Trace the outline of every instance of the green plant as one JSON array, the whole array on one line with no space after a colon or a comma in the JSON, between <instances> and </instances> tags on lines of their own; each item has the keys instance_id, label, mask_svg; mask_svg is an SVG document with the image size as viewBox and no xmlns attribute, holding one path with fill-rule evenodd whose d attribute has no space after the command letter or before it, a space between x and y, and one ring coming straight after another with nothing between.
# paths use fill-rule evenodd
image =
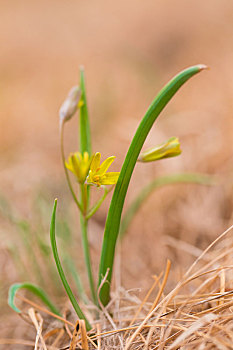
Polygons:
<instances>
[{"instance_id":1,"label":"green plant","mask_svg":"<svg viewBox=\"0 0 233 350\"><path fill-rule=\"evenodd\" d=\"M110 294L110 289L115 249L115 248L120 226L121 216L125 198L131 177L139 155L148 134L155 121L161 112L170 100L182 85L193 76L205 68L203 65L199 65L186 69L172 79L158 94L150 106L142 120L134 136L123 164L120 174L113 196L109 210L105 227L99 273L99 286L108 269L109 271L106 281L100 292L100 298L104 306L109 302Z\"/></svg>"},{"instance_id":2,"label":"green plant","mask_svg":"<svg viewBox=\"0 0 233 350\"><path fill-rule=\"evenodd\" d=\"M140 153L148 134L154 123L167 104L183 84L196 74L206 68L204 65L197 65L184 70L173 78L159 93L151 104L140 124L133 138L120 172L106 172L116 157L109 157L100 165L101 156L99 152L92 154L91 145L91 136L83 68L80 72L80 87L73 87L60 110L60 121L61 153L66 177L69 188L80 214L80 223L83 248L92 301L98 308L107 305L110 299L110 290L116 244L119 233L123 236L130 222L144 200L155 188L170 183L189 182L203 184L210 184L210 178L204 175L192 174L178 174L156 179L143 190L132 204L121 223L122 210L131 177L137 161L144 162L153 161L165 158L177 156L181 153L179 141L176 137L172 137L165 143L154 148ZM98 286L95 285L93 275L88 237L88 222L101 205L114 186L115 187L107 217L103 239L98 280ZM78 317L85 320L87 329L91 330L91 326L76 300L63 270L58 253L55 236L55 224L57 200L55 200L52 217L50 231L51 245L54 258L62 283ZM79 129L80 151L71 154L66 161L64 146L64 128L67 121L71 119L79 108L80 125ZM91 190L103 190L102 197L90 208L90 194ZM78 185L78 193L73 186L69 171L72 172ZM11 288L9 300L12 307L14 301ZM84 300L85 296L81 291L80 295ZM30 290L35 293L35 289Z\"/></svg>"}]
</instances>

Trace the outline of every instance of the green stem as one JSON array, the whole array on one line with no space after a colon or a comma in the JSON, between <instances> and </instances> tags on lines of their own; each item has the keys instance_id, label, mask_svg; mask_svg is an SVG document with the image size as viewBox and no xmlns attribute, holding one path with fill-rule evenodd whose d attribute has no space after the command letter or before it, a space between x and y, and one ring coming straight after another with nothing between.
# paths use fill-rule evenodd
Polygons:
<instances>
[{"instance_id":1,"label":"green stem","mask_svg":"<svg viewBox=\"0 0 233 350\"><path fill-rule=\"evenodd\" d=\"M83 216L85 217L87 212L88 206L88 197L87 186L86 184L82 184L80 185L81 193L81 202L83 210Z\"/></svg>"},{"instance_id":2,"label":"green stem","mask_svg":"<svg viewBox=\"0 0 233 350\"><path fill-rule=\"evenodd\" d=\"M101 186L104 188L104 194L102 196L97 202L87 213L86 218L87 220L91 218L96 212L100 207L103 202L108 194L112 189L113 187L108 190L105 186Z\"/></svg>"},{"instance_id":3,"label":"green stem","mask_svg":"<svg viewBox=\"0 0 233 350\"><path fill-rule=\"evenodd\" d=\"M91 294L93 302L97 305L97 301L95 287L92 269L90 252L88 238L88 221L86 217L85 216L86 210L87 212L88 198L87 185L85 184L80 184L81 194L81 201L83 209L83 213L80 213L80 222L82 237L83 250L84 252L85 263L87 270Z\"/></svg>"},{"instance_id":4,"label":"green stem","mask_svg":"<svg viewBox=\"0 0 233 350\"><path fill-rule=\"evenodd\" d=\"M184 83L207 66L202 65L198 65L189 68L181 72L177 75L161 90L152 103L147 111L138 128L131 143L120 173L111 202L105 227L99 271L99 285L101 285L102 280L109 268L109 272L105 283L101 288L99 297L103 305L107 305L110 299L110 289L116 243L119 231L122 211L129 184L134 168L143 145L149 132L158 116L170 100Z\"/></svg>"},{"instance_id":5,"label":"green stem","mask_svg":"<svg viewBox=\"0 0 233 350\"><path fill-rule=\"evenodd\" d=\"M64 122L62 122L60 126L60 138L61 150L62 160L66 177L66 178L70 191L75 202L81 212L83 211L83 209L77 198L73 189L69 175L68 170L66 167L65 162L64 144Z\"/></svg>"},{"instance_id":6,"label":"green stem","mask_svg":"<svg viewBox=\"0 0 233 350\"><path fill-rule=\"evenodd\" d=\"M82 92L81 99L83 103L80 107L80 123L79 127L80 131L80 151L83 155L84 152L88 152L89 156L91 156L91 140L90 125L88 113L87 103L86 92L85 83L84 72L84 68L80 66L80 87Z\"/></svg>"},{"instance_id":7,"label":"green stem","mask_svg":"<svg viewBox=\"0 0 233 350\"><path fill-rule=\"evenodd\" d=\"M92 298L93 302L97 305L98 304L96 295L94 282L92 269L91 262L90 252L88 238L87 232L88 222L81 213L80 216L80 223L82 235L82 240L84 255L86 268L87 270L89 282L91 293Z\"/></svg>"}]
</instances>

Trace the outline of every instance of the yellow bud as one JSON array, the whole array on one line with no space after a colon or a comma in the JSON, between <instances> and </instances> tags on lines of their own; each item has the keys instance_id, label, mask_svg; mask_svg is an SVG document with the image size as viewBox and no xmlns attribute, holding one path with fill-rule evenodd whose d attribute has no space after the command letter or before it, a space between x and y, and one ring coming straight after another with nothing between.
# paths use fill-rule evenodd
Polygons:
<instances>
[{"instance_id":1,"label":"yellow bud","mask_svg":"<svg viewBox=\"0 0 233 350\"><path fill-rule=\"evenodd\" d=\"M177 156L181 154L180 144L178 138L176 137L171 137L171 138L167 140L168 141L155 147L149 149L141 153L138 159L138 161L145 162L149 162L158 160Z\"/></svg>"},{"instance_id":2,"label":"yellow bud","mask_svg":"<svg viewBox=\"0 0 233 350\"><path fill-rule=\"evenodd\" d=\"M73 114L74 115L78 108L80 104L81 94L81 90L78 86L74 86L70 91L67 97L63 103L59 111L60 123L66 122L67 121L72 118Z\"/></svg>"},{"instance_id":3,"label":"yellow bud","mask_svg":"<svg viewBox=\"0 0 233 350\"><path fill-rule=\"evenodd\" d=\"M71 153L68 159L65 163L66 168L72 172L75 176L78 182L82 184L83 183L84 183L88 174L90 166L91 160L93 158L90 158L88 153L86 152L85 151L83 155L79 152L74 152L76 153Z\"/></svg>"}]
</instances>

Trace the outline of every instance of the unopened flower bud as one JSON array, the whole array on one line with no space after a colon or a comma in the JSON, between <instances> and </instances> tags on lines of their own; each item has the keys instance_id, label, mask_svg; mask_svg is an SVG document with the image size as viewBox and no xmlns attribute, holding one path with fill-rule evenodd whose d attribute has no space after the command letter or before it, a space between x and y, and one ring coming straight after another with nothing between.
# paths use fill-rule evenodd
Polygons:
<instances>
[{"instance_id":1,"label":"unopened flower bud","mask_svg":"<svg viewBox=\"0 0 233 350\"><path fill-rule=\"evenodd\" d=\"M138 159L138 161L145 162L149 162L158 160L177 156L181 154L180 144L178 138L176 137L171 137L171 138L167 140L168 141L155 147L149 149L141 153Z\"/></svg>"},{"instance_id":2,"label":"unopened flower bud","mask_svg":"<svg viewBox=\"0 0 233 350\"><path fill-rule=\"evenodd\" d=\"M63 103L59 111L60 123L66 122L67 121L72 118L72 117L78 109L81 97L81 90L78 86L74 86L70 91L66 99Z\"/></svg>"}]
</instances>

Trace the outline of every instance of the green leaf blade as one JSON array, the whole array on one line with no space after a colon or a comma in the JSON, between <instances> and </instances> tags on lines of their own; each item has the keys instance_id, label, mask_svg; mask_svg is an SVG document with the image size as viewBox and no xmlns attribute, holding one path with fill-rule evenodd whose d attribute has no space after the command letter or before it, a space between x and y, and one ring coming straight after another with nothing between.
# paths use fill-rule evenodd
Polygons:
<instances>
[{"instance_id":1,"label":"green leaf blade","mask_svg":"<svg viewBox=\"0 0 233 350\"><path fill-rule=\"evenodd\" d=\"M51 220L50 233L50 237L52 250L57 269L63 285L72 305L73 305L74 309L76 313L79 318L85 320L87 330L89 331L92 328L90 324L82 311L75 298L66 278L59 258L56 241L55 236L55 225L56 215L57 199L55 199L53 211Z\"/></svg>"},{"instance_id":2,"label":"green leaf blade","mask_svg":"<svg viewBox=\"0 0 233 350\"><path fill-rule=\"evenodd\" d=\"M150 106L140 124L135 134L130 146L120 173L111 202L105 227L99 271L99 286L109 267L109 273L107 277L107 283L104 284L100 292L100 299L104 306L109 302L110 296L110 288L112 272L116 241L118 236L122 211L126 194L133 171L138 157L147 136L156 119L167 104L183 84L193 76L205 68L207 68L203 65L197 65L184 70L173 78L159 93Z\"/></svg>"},{"instance_id":3,"label":"green leaf blade","mask_svg":"<svg viewBox=\"0 0 233 350\"><path fill-rule=\"evenodd\" d=\"M8 303L11 308L18 313L22 312L16 307L14 302L15 296L18 290L23 289L27 289L41 299L41 300L51 311L57 315L61 316L60 312L58 310L50 300L46 293L43 290L43 289L31 283L26 282L24 283L17 283L12 285L9 290L8 295Z\"/></svg>"},{"instance_id":4,"label":"green leaf blade","mask_svg":"<svg viewBox=\"0 0 233 350\"><path fill-rule=\"evenodd\" d=\"M80 127L79 131L80 137L80 151L83 155L84 152L88 152L91 157L91 138L90 125L88 111L86 93L85 81L84 74L84 68L80 66L80 86L82 94L81 95L81 100L84 104L80 106Z\"/></svg>"}]
</instances>

